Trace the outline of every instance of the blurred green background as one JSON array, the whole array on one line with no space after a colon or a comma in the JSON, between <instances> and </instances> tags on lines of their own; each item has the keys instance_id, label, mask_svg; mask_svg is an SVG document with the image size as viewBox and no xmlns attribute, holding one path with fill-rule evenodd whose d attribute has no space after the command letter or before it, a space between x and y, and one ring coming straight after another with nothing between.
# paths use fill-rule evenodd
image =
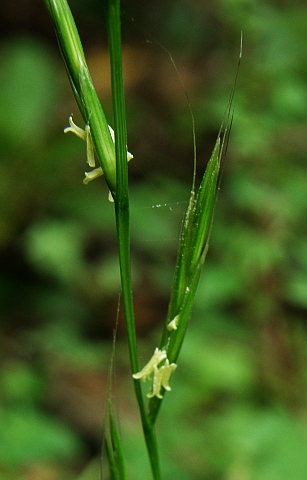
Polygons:
<instances>
[{"instance_id":1,"label":"blurred green background","mask_svg":"<svg viewBox=\"0 0 307 480\"><path fill-rule=\"evenodd\" d=\"M130 164L133 280L141 365L146 362L156 345L167 308L181 222L188 201L193 169L192 129L186 97L169 58L158 42L171 51L191 101L196 123L198 178L202 175L218 133L234 79L243 30L243 55L235 97L235 117L221 186L210 247L187 337L172 384L172 394L167 394L158 425L164 478L183 480L307 480L307 124L307 6L305 0L131 1L123 2L123 39L129 149L135 156ZM118 312L119 322L116 349L116 394L131 479L150 478L129 372L122 310L118 310L119 284L113 207L107 200L107 189L102 178L84 187L85 145L74 136L62 134L72 112L76 123L81 124L50 22L41 0L3 0L0 5L0 342L0 480L98 479L104 413L113 330ZM112 115L103 2L96 0L74 0L70 2L81 36L92 75L110 124Z\"/></svg>"}]
</instances>

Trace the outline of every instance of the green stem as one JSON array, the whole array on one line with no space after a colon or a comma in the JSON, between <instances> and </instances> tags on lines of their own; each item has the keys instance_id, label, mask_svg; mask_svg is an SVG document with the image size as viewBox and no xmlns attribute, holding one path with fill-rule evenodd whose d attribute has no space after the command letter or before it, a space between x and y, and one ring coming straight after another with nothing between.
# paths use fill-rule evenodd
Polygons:
<instances>
[{"instance_id":1,"label":"green stem","mask_svg":"<svg viewBox=\"0 0 307 480\"><path fill-rule=\"evenodd\" d=\"M129 353L132 373L139 372L138 356L132 290L130 252L130 223L129 204L126 127L122 65L120 12L120 0L107 0L107 14L108 36L110 56L113 105L115 140L116 166L116 178L115 209L121 278L122 292L126 323ZM139 380L134 380L135 392L139 407L144 435L150 461L153 476L154 480L161 480L160 466L155 430L149 418L145 408L144 401Z\"/></svg>"}]
</instances>

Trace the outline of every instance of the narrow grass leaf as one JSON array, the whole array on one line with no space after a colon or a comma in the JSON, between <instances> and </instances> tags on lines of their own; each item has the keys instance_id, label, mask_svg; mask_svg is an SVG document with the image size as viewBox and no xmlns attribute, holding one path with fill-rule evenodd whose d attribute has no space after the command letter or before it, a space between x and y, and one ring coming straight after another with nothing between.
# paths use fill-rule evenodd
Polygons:
<instances>
[{"instance_id":1,"label":"narrow grass leaf","mask_svg":"<svg viewBox=\"0 0 307 480\"><path fill-rule=\"evenodd\" d=\"M109 461L110 474L112 479L117 480L127 480L127 475L124 456L122 443L118 427L115 419L112 401L112 399L110 396L108 403L108 418L109 422L108 426L108 430L105 441L107 453Z\"/></svg>"},{"instance_id":2,"label":"narrow grass leaf","mask_svg":"<svg viewBox=\"0 0 307 480\"><path fill-rule=\"evenodd\" d=\"M179 355L184 339L196 293L202 268L207 254L219 182L219 177L221 162L226 154L232 120L231 107L232 101L230 101L226 112L226 125L222 124L216 143L197 192L192 191L181 234L170 302L166 322L161 339L160 348L166 350L168 361L175 363ZM149 415L151 422L155 423L163 398L153 398L149 402Z\"/></svg>"}]
</instances>

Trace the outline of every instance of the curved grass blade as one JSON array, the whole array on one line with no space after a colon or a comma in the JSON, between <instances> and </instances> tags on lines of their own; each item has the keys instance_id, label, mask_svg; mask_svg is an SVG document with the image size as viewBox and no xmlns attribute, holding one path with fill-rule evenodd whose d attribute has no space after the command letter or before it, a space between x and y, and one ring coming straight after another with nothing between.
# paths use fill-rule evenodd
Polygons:
<instances>
[{"instance_id":1,"label":"curved grass blade","mask_svg":"<svg viewBox=\"0 0 307 480\"><path fill-rule=\"evenodd\" d=\"M235 78L223 121L211 156L196 194L194 188L194 178L189 204L182 227L171 295L166 321L160 343L160 349L167 351L167 358L169 362L176 362L180 352L188 324L202 269L208 251L214 213L221 176L220 175L221 164L226 155L233 118L232 105L242 53L242 35L241 38L241 45ZM149 402L149 414L151 421L155 423L163 398L152 397Z\"/></svg>"}]
</instances>

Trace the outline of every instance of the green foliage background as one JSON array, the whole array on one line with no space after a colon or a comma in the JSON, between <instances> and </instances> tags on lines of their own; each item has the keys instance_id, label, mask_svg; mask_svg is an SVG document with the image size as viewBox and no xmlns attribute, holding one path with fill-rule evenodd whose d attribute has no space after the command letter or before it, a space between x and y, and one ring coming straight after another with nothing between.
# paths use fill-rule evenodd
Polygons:
<instances>
[{"instance_id":1,"label":"green foliage background","mask_svg":"<svg viewBox=\"0 0 307 480\"><path fill-rule=\"evenodd\" d=\"M141 345L141 363L145 363L157 342L159 329L165 317L182 216L187 204L192 178L192 133L186 98L167 55L152 39L171 50L188 92L196 120L199 178L209 158L232 87L243 29L243 56L235 98L235 118L217 206L210 248L182 355L161 413L159 432L165 478L200 480L232 479L305 480L307 468L307 337L306 326L307 300L307 170L307 13L305 2L239 0L144 2L130 1L123 4L124 60L127 100L128 145L135 158L129 165L131 184L132 250L137 324ZM109 360L118 305L119 285L113 206L109 204L103 180L82 186L86 152L83 143L63 132L71 112L77 112L43 2L33 2L27 16L20 15L20 3L4 1L0 7L3 28L0 42L0 199L0 336L2 345L0 359L0 479L98 479L100 449ZM150 478L129 376L122 314L119 310L117 350L117 396L130 473L134 480ZM70 1L97 89L112 124L108 63L101 1Z\"/></svg>"}]
</instances>

